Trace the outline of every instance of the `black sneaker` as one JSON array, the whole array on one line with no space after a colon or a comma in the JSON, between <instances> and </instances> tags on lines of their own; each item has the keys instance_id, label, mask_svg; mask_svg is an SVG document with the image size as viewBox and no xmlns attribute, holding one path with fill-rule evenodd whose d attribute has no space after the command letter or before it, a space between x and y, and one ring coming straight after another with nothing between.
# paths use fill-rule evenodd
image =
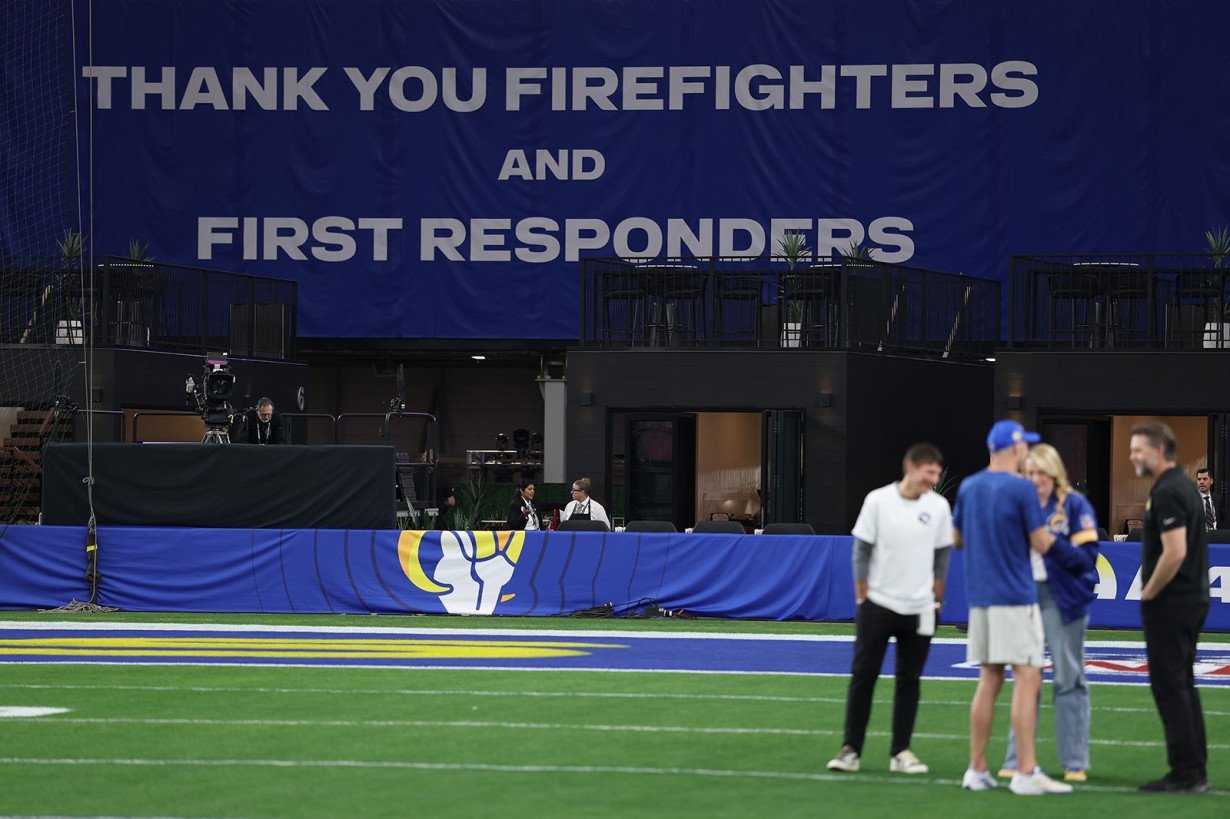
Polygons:
<instances>
[{"instance_id":1,"label":"black sneaker","mask_svg":"<svg viewBox=\"0 0 1230 819\"><path fill-rule=\"evenodd\" d=\"M1161 778L1146 783L1138 788L1139 792L1154 793L1170 793L1201 794L1208 793L1210 786L1207 779L1174 779L1169 774Z\"/></svg>"}]
</instances>

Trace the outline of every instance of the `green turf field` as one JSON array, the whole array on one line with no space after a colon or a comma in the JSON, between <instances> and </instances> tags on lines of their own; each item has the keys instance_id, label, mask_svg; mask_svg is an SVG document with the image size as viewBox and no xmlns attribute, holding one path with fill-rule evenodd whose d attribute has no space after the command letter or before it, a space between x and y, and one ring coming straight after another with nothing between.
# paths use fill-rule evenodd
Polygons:
<instances>
[{"instance_id":1,"label":"green turf field","mask_svg":"<svg viewBox=\"0 0 1230 819\"><path fill-rule=\"evenodd\" d=\"M831 775L823 766L840 745L845 687L844 677L655 673L304 668L170 667L0 664L0 704L70 708L57 716L0 720L0 815L633 817L642 816L876 816L1031 815L1230 816L1230 688L1204 688L1213 794L1198 797L1137 795L1134 786L1165 771L1160 727L1147 687L1095 685L1092 778L1071 797L1021 798L1002 791L973 794L958 789L967 756L967 713L972 681L926 681L914 747L933 773L913 778L886 773L891 681L879 686L862 773ZM851 633L848 626L710 621L535 620L373 617L262 617L129 614L87 618L92 622L255 622L312 625L705 630L757 633ZM1057 768L1046 709L1038 752L1043 764ZM993 740L996 766L1006 730L1006 696ZM64 616L4 613L0 618L69 621Z\"/></svg>"}]
</instances>

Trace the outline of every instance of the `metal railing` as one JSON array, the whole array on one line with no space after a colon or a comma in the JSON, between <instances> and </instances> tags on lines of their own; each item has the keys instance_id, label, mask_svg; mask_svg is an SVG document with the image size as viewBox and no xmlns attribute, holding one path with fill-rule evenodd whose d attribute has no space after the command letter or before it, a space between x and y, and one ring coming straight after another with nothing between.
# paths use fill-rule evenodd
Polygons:
<instances>
[{"instance_id":1,"label":"metal railing","mask_svg":"<svg viewBox=\"0 0 1230 819\"><path fill-rule=\"evenodd\" d=\"M580 343L602 347L739 347L866 350L928 353L943 356L983 356L1000 343L1001 319L1000 283L993 280L867 260L845 259L788 267L781 258L626 259L598 258L582 259L580 285Z\"/></svg>"},{"instance_id":2,"label":"metal railing","mask_svg":"<svg viewBox=\"0 0 1230 819\"><path fill-rule=\"evenodd\" d=\"M158 262L141 262L107 256L93 269L82 270L52 258L0 258L0 344L81 344L88 332L97 346L200 350L226 350L237 356L278 359L295 356L297 309L297 286L296 282Z\"/></svg>"},{"instance_id":3,"label":"metal railing","mask_svg":"<svg viewBox=\"0 0 1230 819\"><path fill-rule=\"evenodd\" d=\"M1013 255L1010 270L1008 346L1013 347L1093 349L1171 349L1194 350L1230 348L1230 313L1227 308L1230 265L1222 267L1223 258L1207 253L1193 254L1131 254Z\"/></svg>"}]
</instances>

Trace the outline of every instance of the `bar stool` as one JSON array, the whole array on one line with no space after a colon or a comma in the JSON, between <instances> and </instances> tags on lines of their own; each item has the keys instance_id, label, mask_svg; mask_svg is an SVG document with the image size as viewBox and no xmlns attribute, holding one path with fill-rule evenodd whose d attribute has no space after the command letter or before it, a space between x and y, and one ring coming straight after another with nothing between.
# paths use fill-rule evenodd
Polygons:
<instances>
[{"instance_id":1,"label":"bar stool","mask_svg":"<svg viewBox=\"0 0 1230 819\"><path fill-rule=\"evenodd\" d=\"M1047 337L1049 341L1070 341L1075 347L1079 344L1090 347L1100 346L1100 335L1103 329L1103 285L1099 277L1092 273L1054 273L1047 276L1048 290L1048 316ZM1058 320L1066 314L1067 323Z\"/></svg>"}]
</instances>

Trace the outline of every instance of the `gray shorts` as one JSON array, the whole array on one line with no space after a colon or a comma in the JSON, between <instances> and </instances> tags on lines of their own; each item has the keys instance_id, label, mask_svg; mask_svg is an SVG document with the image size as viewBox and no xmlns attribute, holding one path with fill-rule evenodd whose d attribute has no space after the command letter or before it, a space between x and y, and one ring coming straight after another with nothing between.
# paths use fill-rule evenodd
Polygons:
<instances>
[{"instance_id":1,"label":"gray shorts","mask_svg":"<svg viewBox=\"0 0 1230 819\"><path fill-rule=\"evenodd\" d=\"M969 610L967 662L991 665L1043 667L1044 634L1040 609L1036 603L1032 605L976 607Z\"/></svg>"}]
</instances>

